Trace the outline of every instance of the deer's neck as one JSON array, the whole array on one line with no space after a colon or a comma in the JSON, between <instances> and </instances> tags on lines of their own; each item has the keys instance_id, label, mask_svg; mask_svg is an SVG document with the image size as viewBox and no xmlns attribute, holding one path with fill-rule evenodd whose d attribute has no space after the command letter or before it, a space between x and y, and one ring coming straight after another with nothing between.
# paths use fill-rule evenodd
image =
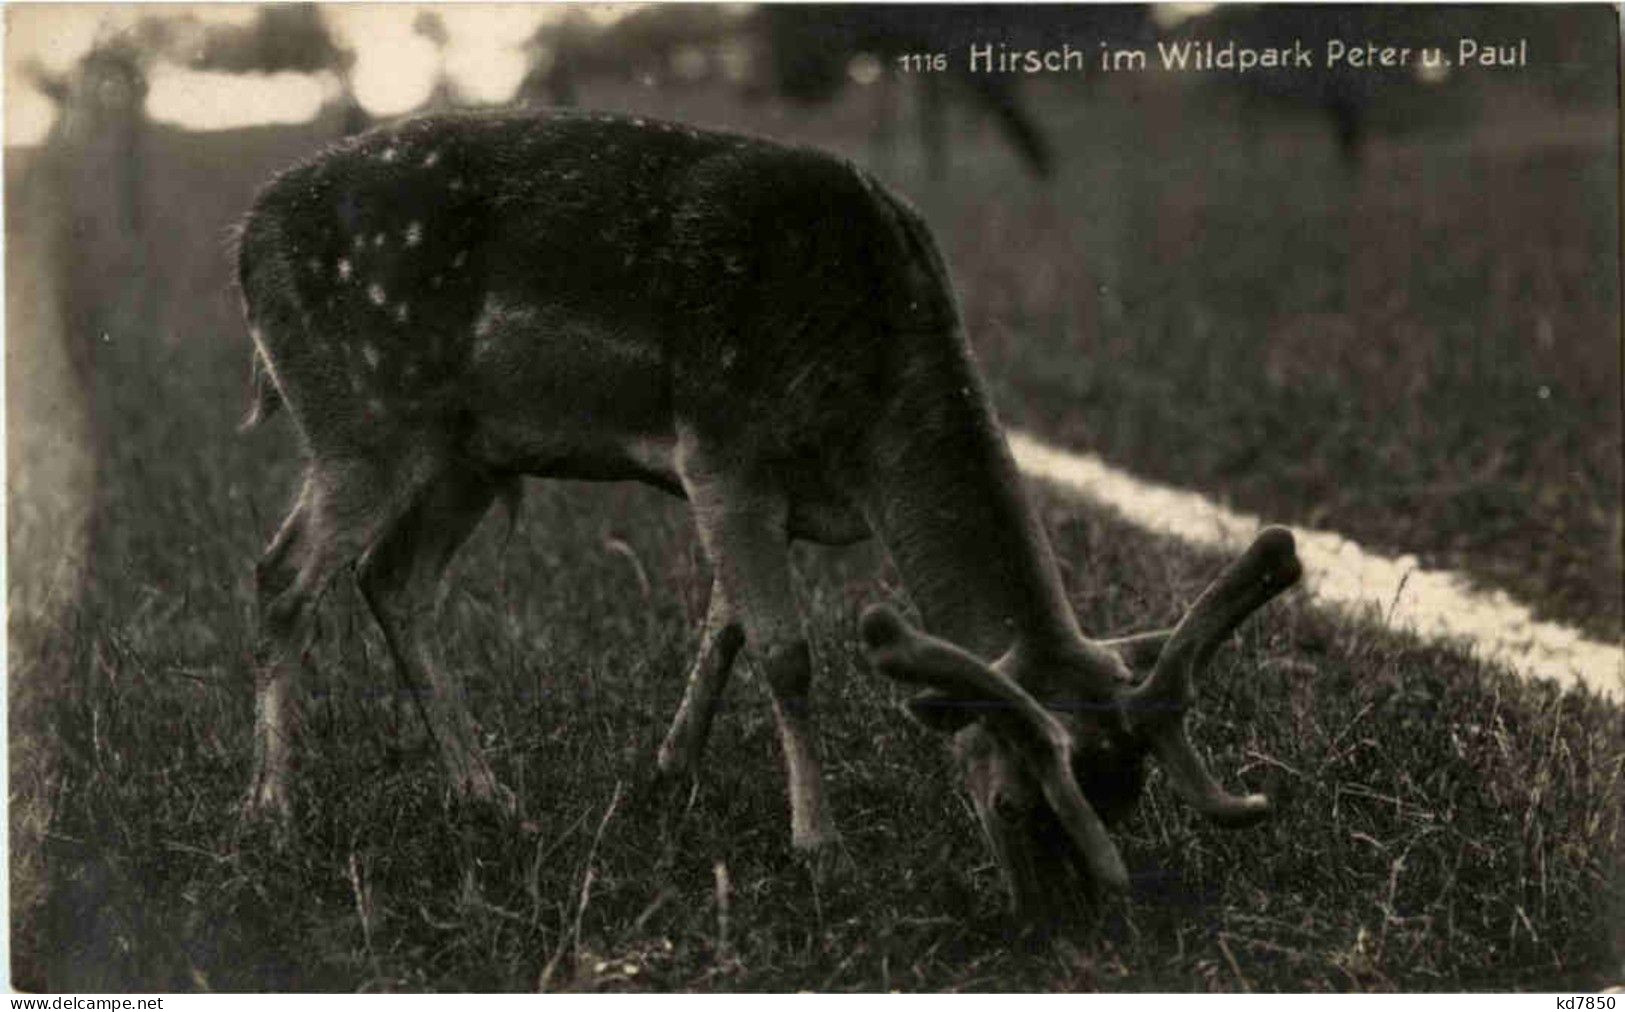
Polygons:
<instances>
[{"instance_id":1,"label":"deer's neck","mask_svg":"<svg viewBox=\"0 0 1625 1012\"><path fill-rule=\"evenodd\" d=\"M934 363L918 363L874 435L867 507L872 525L891 555L928 630L990 661L1018 641L1030 646L1077 644L1083 639L1065 595L1048 540L1029 503L1021 479L965 346L941 350Z\"/></svg>"}]
</instances>

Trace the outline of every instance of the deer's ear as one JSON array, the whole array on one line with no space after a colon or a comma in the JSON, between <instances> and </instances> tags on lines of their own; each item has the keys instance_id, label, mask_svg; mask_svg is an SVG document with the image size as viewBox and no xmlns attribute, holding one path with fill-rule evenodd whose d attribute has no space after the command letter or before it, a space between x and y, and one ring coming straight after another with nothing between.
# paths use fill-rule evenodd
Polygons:
<instances>
[{"instance_id":1,"label":"deer's ear","mask_svg":"<svg viewBox=\"0 0 1625 1012\"><path fill-rule=\"evenodd\" d=\"M980 716L980 705L974 701L936 691L925 691L908 700L905 707L911 718L929 730L947 734L954 734Z\"/></svg>"}]
</instances>

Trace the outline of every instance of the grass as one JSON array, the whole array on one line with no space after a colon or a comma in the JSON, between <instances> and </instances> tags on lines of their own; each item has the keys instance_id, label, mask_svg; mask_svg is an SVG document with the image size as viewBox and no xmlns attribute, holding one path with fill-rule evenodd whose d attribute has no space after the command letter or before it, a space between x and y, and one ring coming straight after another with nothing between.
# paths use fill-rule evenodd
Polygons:
<instances>
[{"instance_id":1,"label":"grass","mask_svg":"<svg viewBox=\"0 0 1625 1012\"><path fill-rule=\"evenodd\" d=\"M1487 115L1465 139L1378 137L1352 186L1327 137L1279 130L1255 147L1234 141L1222 116L1184 120L1176 144L1150 154L1117 144L1083 155L1052 192L962 185L927 202L962 279L970 325L1007 419L1156 479L1204 491L1271 519L1334 529L1391 554L1415 553L1429 566L1461 570L1532 603L1540 613L1613 640L1621 629L1621 431L1618 248L1617 183L1617 125L1608 118L1575 121L1561 143L1490 144L1531 124ZM1121 138L1146 103L1101 102L1075 111Z\"/></svg>"},{"instance_id":2,"label":"grass","mask_svg":"<svg viewBox=\"0 0 1625 1012\"><path fill-rule=\"evenodd\" d=\"M676 701L706 583L681 509L643 490L538 487L512 544L490 523L460 562L446 630L498 769L519 791L535 833L446 807L437 763L385 670L381 648L345 587L331 606L295 843L284 847L236 822L250 720L243 570L250 539L214 513L232 500L229 475L276 465L271 433L230 447L228 460L171 459L155 467L144 439L130 439L103 463L127 493L115 570L98 574L56 629L13 628L18 711L56 756L42 789L50 804L41 906L21 912L19 984L50 989L504 989L551 988L1311 990L1588 987L1617 974L1622 775L1618 709L1482 669L1459 655L1326 618L1289 601L1250 626L1204 681L1198 737L1228 778L1275 793L1283 814L1262 829L1231 835L1203 826L1158 783L1119 836L1135 881L1133 897L1048 940L1018 938L1002 915L998 884L936 740L908 723L854 655L851 616L888 579L875 551L803 552L801 590L811 618L833 798L847 834L841 863L820 877L790 854L772 724L759 686L736 684L693 794L661 798L644 786L652 754ZM1051 501L1045 504L1086 627L1104 631L1167 622L1217 565ZM175 389L166 429L223 424L220 407ZM645 601L626 559L603 544L622 537L657 579ZM720 864L731 884L723 928L716 882ZM218 532L180 547L175 530ZM276 483L250 495L269 513Z\"/></svg>"},{"instance_id":3,"label":"grass","mask_svg":"<svg viewBox=\"0 0 1625 1012\"><path fill-rule=\"evenodd\" d=\"M220 233L270 165L310 145L310 133L264 130L221 139L154 135L151 203L167 226L145 273L42 272L37 222L11 188L10 701L13 981L42 990L798 990L1571 990L1617 983L1623 974L1625 731L1618 706L1511 677L1458 651L1317 612L1291 596L1252 620L1204 679L1194 737L1227 783L1272 792L1281 814L1263 827L1231 835L1199 823L1155 775L1141 809L1116 832L1133 879L1132 895L1041 937L1016 932L939 740L902 719L892 687L871 677L855 653L854 615L896 582L875 548L797 551L834 806L846 836L832 867L811 867L791 855L776 742L763 691L747 675L734 683L693 790L661 795L646 783L652 756L677 701L709 580L681 504L640 488L534 484L513 538L492 521L459 558L443 631L498 771L522 796L525 827L448 807L438 766L348 585L328 602L294 834L281 844L235 819L249 759L252 558L291 494L295 469L284 425L237 438L247 354L226 285ZM1500 160L1443 145L1388 151L1341 218L1314 138L1296 166L1221 160L1200 191L1191 165L1136 155L1127 142L1069 156L1082 174L1044 196L992 158L963 166L950 194L912 179L953 258L979 349L1008 416L1184 484L1215 488L1252 508L1482 558L1487 580L1551 550L1541 531L1560 521L1576 549L1522 586L1554 613L1596 623L1609 607L1592 583L1599 529L1618 523L1617 482L1617 419L1604 418L1602 362L1583 338L1618 311L1577 258L1612 233L1583 214L1601 169L1565 148ZM1168 624L1222 562L1042 498L1083 627L1101 633ZM53 287L68 284L122 307L106 340L78 350L83 378L18 338L52 332ZM1347 263L1334 234L1265 228L1288 213L1367 237ZM1486 198L1511 201L1513 220L1470 234L1465 226ZM1398 499L1380 476L1408 487L1472 478L1448 498ZM1525 345L1542 312L1575 343ZM79 431L89 464L61 465L61 431ZM850 107L820 141L856 144ZM1549 380L1550 400L1510 399L1532 379ZM1525 547L1497 556L1500 517ZM1095 215L1103 236L1061 226ZM1075 108L1109 117L1106 97ZM146 284L146 303L117 297Z\"/></svg>"}]
</instances>

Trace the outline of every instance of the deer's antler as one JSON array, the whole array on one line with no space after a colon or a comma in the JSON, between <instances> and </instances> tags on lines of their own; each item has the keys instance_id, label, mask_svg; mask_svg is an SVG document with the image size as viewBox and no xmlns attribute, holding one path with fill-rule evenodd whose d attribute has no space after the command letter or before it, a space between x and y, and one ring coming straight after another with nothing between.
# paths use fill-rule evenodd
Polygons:
<instances>
[{"instance_id":1,"label":"deer's antler","mask_svg":"<svg viewBox=\"0 0 1625 1012\"><path fill-rule=\"evenodd\" d=\"M1261 532L1247 552L1214 580L1188 611L1162 650L1149 678L1123 696L1130 726L1149 742L1178 792L1203 814L1225 825L1246 825L1269 814L1269 800L1262 795L1232 796L1212 778L1186 736L1183 717L1194 697L1193 675L1206 666L1216 649L1246 617L1296 582L1302 574L1291 533L1284 528L1273 527Z\"/></svg>"},{"instance_id":2,"label":"deer's antler","mask_svg":"<svg viewBox=\"0 0 1625 1012\"><path fill-rule=\"evenodd\" d=\"M911 628L888 606L876 605L865 611L860 629L874 667L890 678L922 686L953 699L979 704L985 724L997 732L1002 727L1001 738L1019 753L1046 799L1083 856L1094 881L1107 888L1121 890L1127 888L1127 874L1121 858L1100 819L1079 788L1071 768L1073 736L1052 713L1013 680L954 645Z\"/></svg>"}]
</instances>

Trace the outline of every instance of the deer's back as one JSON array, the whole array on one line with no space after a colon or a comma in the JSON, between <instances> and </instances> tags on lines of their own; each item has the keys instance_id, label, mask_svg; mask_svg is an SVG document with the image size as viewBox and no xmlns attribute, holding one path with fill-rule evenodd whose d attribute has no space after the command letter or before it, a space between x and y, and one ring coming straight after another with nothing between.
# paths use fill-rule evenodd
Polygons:
<instances>
[{"instance_id":1,"label":"deer's back","mask_svg":"<svg viewBox=\"0 0 1625 1012\"><path fill-rule=\"evenodd\" d=\"M553 432L552 443L516 464L535 471L561 452L610 431L663 440L684 427L763 442L763 453L793 453L819 446L831 432L856 426L853 407L882 398L897 376L896 334L922 332L952 321L951 295L917 248L924 226L863 174L838 158L749 138L636 119L582 115L421 119L358 137L282 174L263 191L245 225L239 267L256 339L308 436L344 403L355 405L352 429L383 417L461 415L491 419L505 452L524 458L518 445Z\"/></svg>"}]
</instances>

